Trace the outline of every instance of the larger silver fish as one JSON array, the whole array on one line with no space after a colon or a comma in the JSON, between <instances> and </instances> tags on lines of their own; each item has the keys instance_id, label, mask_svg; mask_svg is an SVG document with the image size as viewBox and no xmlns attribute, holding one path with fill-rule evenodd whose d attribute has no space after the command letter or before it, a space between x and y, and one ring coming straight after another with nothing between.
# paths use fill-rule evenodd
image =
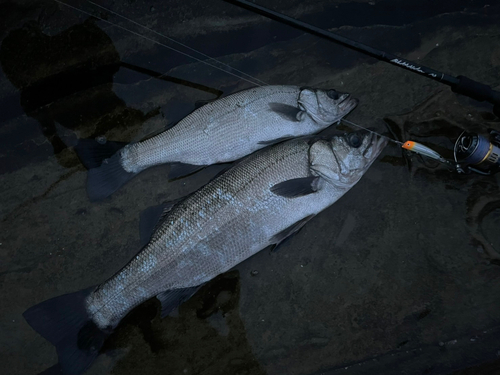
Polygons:
<instances>
[{"instance_id":1,"label":"larger silver fish","mask_svg":"<svg viewBox=\"0 0 500 375\"><path fill-rule=\"evenodd\" d=\"M147 245L120 271L111 278L97 287L51 299L27 310L24 315L30 325L56 346L61 367L67 374L80 374L91 364L105 338L131 309L155 295L162 302L162 315L166 314L184 298L191 296L199 286L231 268L269 245L277 244L296 232L311 218L335 202L361 178L386 144L386 140L369 135L352 134L324 139L307 137L287 141L248 157L186 199L167 209Z\"/></svg>"},{"instance_id":2,"label":"larger silver fish","mask_svg":"<svg viewBox=\"0 0 500 375\"><path fill-rule=\"evenodd\" d=\"M101 166L89 170L87 186L88 195L92 201L107 197L138 173L149 167L166 163L172 163L170 177L174 178L191 173L207 165L234 161L270 144L292 137L315 134L338 121L356 107L358 101L334 90L326 90L288 86L263 86L242 91L204 105L187 116L173 127L149 139L128 145L110 158L105 160Z\"/></svg>"}]
</instances>

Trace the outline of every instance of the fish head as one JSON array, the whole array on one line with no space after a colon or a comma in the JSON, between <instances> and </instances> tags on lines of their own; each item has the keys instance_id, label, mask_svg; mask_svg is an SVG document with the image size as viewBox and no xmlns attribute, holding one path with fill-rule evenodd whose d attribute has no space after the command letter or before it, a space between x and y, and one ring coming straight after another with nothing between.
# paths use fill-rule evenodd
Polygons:
<instances>
[{"instance_id":1,"label":"fish head","mask_svg":"<svg viewBox=\"0 0 500 375\"><path fill-rule=\"evenodd\" d=\"M376 135L367 131L359 131L339 136L335 136L329 141L323 141L317 142L310 147L310 156L311 170L313 174L322 177L330 183L338 187L345 188L349 188L356 184L381 152L387 144L387 139Z\"/></svg>"},{"instance_id":2,"label":"fish head","mask_svg":"<svg viewBox=\"0 0 500 375\"><path fill-rule=\"evenodd\" d=\"M314 120L320 126L325 127L339 121L358 105L358 100L350 97L350 94L339 92L333 89L327 90L308 88L303 88L299 94L298 103L299 108Z\"/></svg>"}]
</instances>

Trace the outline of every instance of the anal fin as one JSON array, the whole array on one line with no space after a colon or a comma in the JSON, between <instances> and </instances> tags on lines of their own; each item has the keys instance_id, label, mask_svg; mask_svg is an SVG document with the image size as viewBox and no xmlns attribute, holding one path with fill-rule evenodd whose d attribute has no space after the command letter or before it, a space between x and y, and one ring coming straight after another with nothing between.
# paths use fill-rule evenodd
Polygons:
<instances>
[{"instance_id":1,"label":"anal fin","mask_svg":"<svg viewBox=\"0 0 500 375\"><path fill-rule=\"evenodd\" d=\"M187 176L196 172L201 169L202 169L206 166L204 165L195 165L183 163L172 163L170 166L170 170L168 174L168 178L171 180Z\"/></svg>"},{"instance_id":2,"label":"anal fin","mask_svg":"<svg viewBox=\"0 0 500 375\"><path fill-rule=\"evenodd\" d=\"M294 137L289 136L287 137L283 137L275 139L274 139L267 141L259 141L258 144L263 145L272 145L283 142L287 140L289 140L293 138Z\"/></svg>"},{"instance_id":3,"label":"anal fin","mask_svg":"<svg viewBox=\"0 0 500 375\"><path fill-rule=\"evenodd\" d=\"M293 224L289 227L283 230L275 235L271 238L270 242L275 245L271 251L275 251L288 240L300 231L305 224L316 215L310 215L306 217Z\"/></svg>"},{"instance_id":4,"label":"anal fin","mask_svg":"<svg viewBox=\"0 0 500 375\"><path fill-rule=\"evenodd\" d=\"M183 302L187 301L190 297L194 295L202 285L198 286L178 289L170 290L164 292L157 295L157 297L161 303L162 308L161 311L161 316L162 318L170 314L174 310L180 306Z\"/></svg>"}]
</instances>

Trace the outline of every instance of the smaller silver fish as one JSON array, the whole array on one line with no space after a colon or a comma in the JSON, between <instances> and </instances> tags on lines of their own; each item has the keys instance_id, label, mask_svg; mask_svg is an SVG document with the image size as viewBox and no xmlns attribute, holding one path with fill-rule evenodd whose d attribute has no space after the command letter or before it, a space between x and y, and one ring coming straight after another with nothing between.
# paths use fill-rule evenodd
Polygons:
<instances>
[{"instance_id":1,"label":"smaller silver fish","mask_svg":"<svg viewBox=\"0 0 500 375\"><path fill-rule=\"evenodd\" d=\"M89 169L87 185L87 192L91 200L98 200L107 197L140 172L152 166L167 163L171 164L169 178L175 178L190 174L208 165L234 161L268 145L276 143L288 138L314 134L339 121L357 106L358 101L348 94L330 90L326 90L293 86L264 86L248 89L208 103L194 111L171 128L151 138L125 146L114 155L104 160L99 167ZM102 146L95 153L91 150L77 151L85 165L88 159L96 160L96 153L102 153Z\"/></svg>"}]
</instances>

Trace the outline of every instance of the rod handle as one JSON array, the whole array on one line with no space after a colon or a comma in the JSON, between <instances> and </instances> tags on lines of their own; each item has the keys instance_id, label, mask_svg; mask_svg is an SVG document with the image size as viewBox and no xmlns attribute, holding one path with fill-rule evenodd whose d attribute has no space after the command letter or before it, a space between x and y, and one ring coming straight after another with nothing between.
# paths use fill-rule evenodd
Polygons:
<instances>
[{"instance_id":1,"label":"rod handle","mask_svg":"<svg viewBox=\"0 0 500 375\"><path fill-rule=\"evenodd\" d=\"M452 91L460 94L468 96L476 100L481 101L487 101L494 104L494 113L500 118L500 92L494 90L489 86L473 80L467 77L463 76L458 76L458 83L452 86Z\"/></svg>"}]
</instances>

